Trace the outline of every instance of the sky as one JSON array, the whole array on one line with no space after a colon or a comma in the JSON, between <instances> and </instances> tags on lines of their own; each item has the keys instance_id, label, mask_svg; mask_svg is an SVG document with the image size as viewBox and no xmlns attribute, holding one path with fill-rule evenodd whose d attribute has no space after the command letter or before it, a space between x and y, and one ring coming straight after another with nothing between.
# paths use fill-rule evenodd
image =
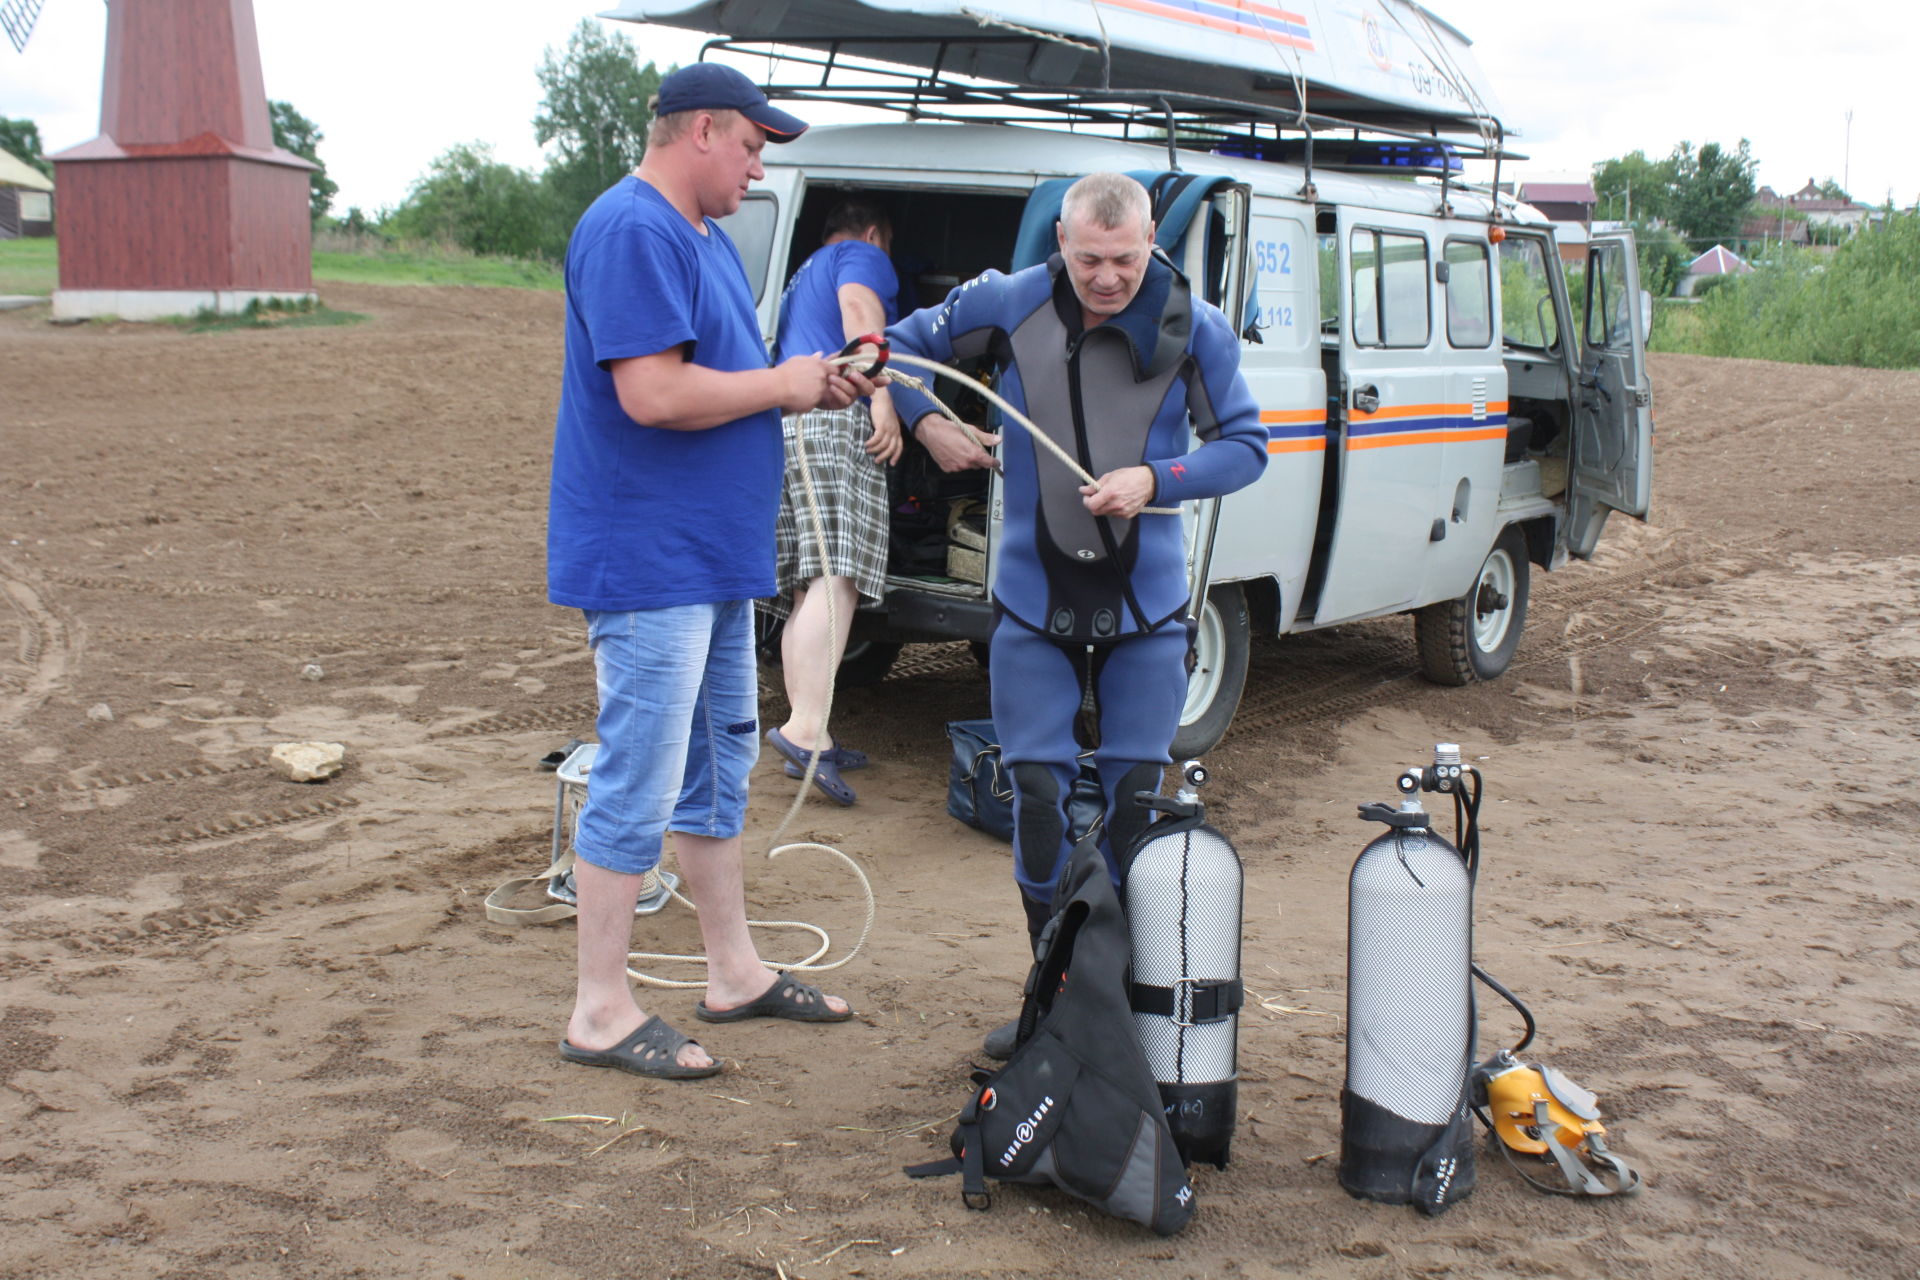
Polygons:
<instances>
[{"instance_id":1,"label":"sky","mask_svg":"<svg viewBox=\"0 0 1920 1280\"><path fill-rule=\"evenodd\" d=\"M1516 166L1520 178L1586 174L1595 161L1637 150L1662 158L1680 141L1752 144L1760 181L1785 194L1831 176L1864 202L1912 205L1920 196L1920 142L1905 133L1915 50L1920 48L1920 5L1844 2L1812 10L1780 0L1615 0L1608 5L1514 4L1507 0L1430 0L1428 8L1465 33L1528 162ZM290 102L322 130L321 158L340 187L334 212L356 205L370 211L399 203L435 156L460 142L488 142L502 161L533 169L545 163L530 126L542 98L534 70L596 6L562 0L253 0L268 97ZM50 152L85 141L98 131L106 7L97 0L50 0L23 55L0 39L0 115L34 119ZM703 38L679 30L592 19L633 38L643 61L693 61Z\"/></svg>"}]
</instances>

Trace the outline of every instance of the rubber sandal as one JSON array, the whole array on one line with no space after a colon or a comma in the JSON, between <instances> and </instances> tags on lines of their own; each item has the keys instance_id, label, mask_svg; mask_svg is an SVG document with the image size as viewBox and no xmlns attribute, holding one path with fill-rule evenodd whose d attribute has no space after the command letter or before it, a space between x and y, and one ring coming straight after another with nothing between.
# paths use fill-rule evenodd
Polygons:
<instances>
[{"instance_id":1,"label":"rubber sandal","mask_svg":"<svg viewBox=\"0 0 1920 1280\"><path fill-rule=\"evenodd\" d=\"M571 739L563 747L548 753L538 760L538 767L545 771L556 771L576 749L584 744L580 739Z\"/></svg>"},{"instance_id":2,"label":"rubber sandal","mask_svg":"<svg viewBox=\"0 0 1920 1280\"><path fill-rule=\"evenodd\" d=\"M840 789L846 795L845 799L824 784L820 784L821 777L833 766L823 761L815 776L816 783L821 785L822 792L844 805L850 805L856 802L857 796L843 780L838 780ZM806 770L790 762L783 764L784 776L797 780L803 777Z\"/></svg>"},{"instance_id":3,"label":"rubber sandal","mask_svg":"<svg viewBox=\"0 0 1920 1280\"><path fill-rule=\"evenodd\" d=\"M695 1015L702 1020L715 1023L732 1022L764 1017L804 1022L842 1022L854 1016L850 1007L846 1012L835 1012L826 1005L824 994L817 988L797 980L789 974L781 973L767 991L753 1001L728 1010L714 1010L703 1001L696 1005Z\"/></svg>"},{"instance_id":4,"label":"rubber sandal","mask_svg":"<svg viewBox=\"0 0 1920 1280\"><path fill-rule=\"evenodd\" d=\"M820 754L823 762L832 763L842 772L853 771L868 767L870 760L866 753L851 748L837 746ZM802 766L788 760L784 766L788 776L798 778L804 771Z\"/></svg>"},{"instance_id":5,"label":"rubber sandal","mask_svg":"<svg viewBox=\"0 0 1920 1280\"><path fill-rule=\"evenodd\" d=\"M598 1051L578 1048L564 1039L559 1043L560 1057L577 1065L612 1068L643 1077L674 1080L704 1078L721 1073L722 1065L717 1059L704 1068L679 1065L677 1058L682 1046L696 1043L655 1015L613 1047Z\"/></svg>"},{"instance_id":6,"label":"rubber sandal","mask_svg":"<svg viewBox=\"0 0 1920 1280\"><path fill-rule=\"evenodd\" d=\"M819 753L822 764L830 763L843 772L866 768L870 763L869 755L856 749L837 744ZM787 759L789 765L803 770L811 756L811 752L794 744L776 729L768 730L767 741ZM789 772L789 776L800 777L801 773Z\"/></svg>"}]
</instances>

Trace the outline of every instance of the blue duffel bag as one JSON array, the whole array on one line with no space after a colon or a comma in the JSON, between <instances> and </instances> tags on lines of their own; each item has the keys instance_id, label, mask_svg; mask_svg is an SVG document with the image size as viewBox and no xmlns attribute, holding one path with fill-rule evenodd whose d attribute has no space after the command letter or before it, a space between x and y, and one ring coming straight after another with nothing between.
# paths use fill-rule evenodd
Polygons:
<instances>
[{"instance_id":1,"label":"blue duffel bag","mask_svg":"<svg viewBox=\"0 0 1920 1280\"><path fill-rule=\"evenodd\" d=\"M949 722L946 727L952 748L947 811L961 822L1010 843L1013 836L1013 782L1001 759L1001 749L992 719ZM1080 755L1081 770L1068 804L1069 840L1076 842L1104 815L1104 796L1092 764L1091 751Z\"/></svg>"}]
</instances>

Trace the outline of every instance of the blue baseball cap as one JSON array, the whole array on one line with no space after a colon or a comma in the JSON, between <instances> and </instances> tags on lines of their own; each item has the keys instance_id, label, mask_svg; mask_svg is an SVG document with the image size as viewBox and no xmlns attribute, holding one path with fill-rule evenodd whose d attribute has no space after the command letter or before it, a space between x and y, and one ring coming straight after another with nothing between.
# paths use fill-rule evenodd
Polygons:
<instances>
[{"instance_id":1,"label":"blue baseball cap","mask_svg":"<svg viewBox=\"0 0 1920 1280\"><path fill-rule=\"evenodd\" d=\"M656 115L664 115L693 110L736 110L766 131L770 142L785 142L797 137L808 128L807 123L772 106L764 92L737 69L717 63L698 62L673 71L661 80L657 95Z\"/></svg>"}]
</instances>

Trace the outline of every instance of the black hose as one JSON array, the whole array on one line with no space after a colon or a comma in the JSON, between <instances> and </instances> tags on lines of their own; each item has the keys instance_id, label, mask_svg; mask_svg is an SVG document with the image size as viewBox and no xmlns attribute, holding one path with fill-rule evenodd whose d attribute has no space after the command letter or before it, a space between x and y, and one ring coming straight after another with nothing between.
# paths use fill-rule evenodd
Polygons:
<instances>
[{"instance_id":1,"label":"black hose","mask_svg":"<svg viewBox=\"0 0 1920 1280\"><path fill-rule=\"evenodd\" d=\"M1470 969L1474 976L1502 997L1518 1012L1524 1023L1525 1031L1519 1042L1509 1051L1516 1055L1526 1048L1534 1038L1536 1030L1535 1020L1529 1008L1510 990L1486 971L1476 962L1470 962Z\"/></svg>"}]
</instances>

